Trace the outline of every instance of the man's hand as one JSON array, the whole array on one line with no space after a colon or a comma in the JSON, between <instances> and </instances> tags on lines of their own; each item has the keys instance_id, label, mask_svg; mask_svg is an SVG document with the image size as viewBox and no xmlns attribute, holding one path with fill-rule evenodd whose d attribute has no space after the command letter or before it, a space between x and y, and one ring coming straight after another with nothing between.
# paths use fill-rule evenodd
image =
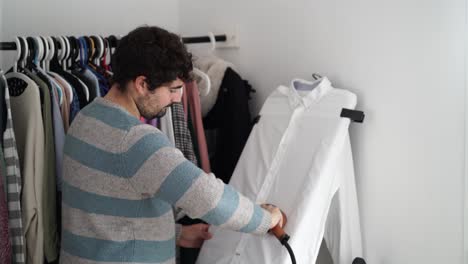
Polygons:
<instances>
[{"instance_id":1,"label":"man's hand","mask_svg":"<svg viewBox=\"0 0 468 264\"><path fill-rule=\"evenodd\" d=\"M271 222L270 229L274 228L275 226L279 224L281 228L282 226L283 228L283 216L280 209L277 207L273 205L269 204L263 204L260 206L271 213Z\"/></svg>"},{"instance_id":2,"label":"man's hand","mask_svg":"<svg viewBox=\"0 0 468 264\"><path fill-rule=\"evenodd\" d=\"M200 248L203 244L204 240L208 240L212 238L212 234L208 232L209 226L210 225L204 224L193 224L195 225L183 226L182 227L180 237L177 243L179 246L187 248Z\"/></svg>"}]
</instances>

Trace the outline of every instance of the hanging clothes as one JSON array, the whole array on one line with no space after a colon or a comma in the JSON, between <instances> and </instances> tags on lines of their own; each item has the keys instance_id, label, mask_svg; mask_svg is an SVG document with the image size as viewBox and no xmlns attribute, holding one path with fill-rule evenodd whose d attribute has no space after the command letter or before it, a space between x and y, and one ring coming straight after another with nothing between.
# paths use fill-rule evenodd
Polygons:
<instances>
[{"instance_id":1,"label":"hanging clothes","mask_svg":"<svg viewBox=\"0 0 468 264\"><path fill-rule=\"evenodd\" d=\"M44 255L48 262L54 262L58 257L58 249L59 243L57 229L57 222L56 195L57 183L56 158L54 132L54 116L57 116L59 110L54 97L54 87L48 76L38 68L36 75L27 69L24 70L28 76L37 83L43 94L42 114L43 118L44 140L44 166L43 183L41 186L44 199L40 200L43 220L44 244ZM60 132L63 134L63 125ZM59 116L57 120L61 121ZM57 128L57 133L60 131Z\"/></svg>"},{"instance_id":2,"label":"hanging clothes","mask_svg":"<svg viewBox=\"0 0 468 264\"><path fill-rule=\"evenodd\" d=\"M89 69L84 68L82 69L76 69L72 70L72 74L79 78L86 86L88 91L89 91L89 96L87 97L87 101L88 103L95 99L96 97L100 97L100 91L98 79L96 77Z\"/></svg>"},{"instance_id":3,"label":"hanging clothes","mask_svg":"<svg viewBox=\"0 0 468 264\"><path fill-rule=\"evenodd\" d=\"M66 133L69 127L70 121L69 122L70 114L70 110L71 112L70 106L72 102L73 92L72 88L69 83L65 80L59 75L55 73L49 71L49 75L53 76L53 77L56 81L62 87L64 96L64 100L62 104L60 106L60 112L62 120L64 131Z\"/></svg>"},{"instance_id":4,"label":"hanging clothes","mask_svg":"<svg viewBox=\"0 0 468 264\"><path fill-rule=\"evenodd\" d=\"M98 71L99 69L88 68L94 74L98 81L99 87L99 94L102 98L103 97L106 95L110 88L109 80L102 74ZM103 68L102 70L104 70Z\"/></svg>"},{"instance_id":5,"label":"hanging clothes","mask_svg":"<svg viewBox=\"0 0 468 264\"><path fill-rule=\"evenodd\" d=\"M166 114L158 120L161 122L159 124L161 129L160 129L167 137L172 145L173 146L175 146L175 141L174 130L173 126L172 113L170 108L167 108L166 110Z\"/></svg>"},{"instance_id":6,"label":"hanging clothes","mask_svg":"<svg viewBox=\"0 0 468 264\"><path fill-rule=\"evenodd\" d=\"M63 70L58 61L56 57L51 61L50 67L53 73L57 74L65 80L70 86L72 93L70 106L69 119L68 127L82 107L84 107L87 103L85 92L84 92L87 88L83 86L82 82L80 82L78 78L71 74Z\"/></svg>"},{"instance_id":7,"label":"hanging clothes","mask_svg":"<svg viewBox=\"0 0 468 264\"><path fill-rule=\"evenodd\" d=\"M158 127L159 126L158 119L159 118L153 118L155 119L147 120L145 119L144 123L145 121L145 123L150 125L154 127Z\"/></svg>"},{"instance_id":8,"label":"hanging clothes","mask_svg":"<svg viewBox=\"0 0 468 264\"><path fill-rule=\"evenodd\" d=\"M9 226L9 217L7 199L7 192L8 194L7 185L7 177L5 160L4 155L2 149L0 149L0 217L0 263L11 263L12 257L12 253L11 240ZM7 92L6 82L3 77L3 73L0 69L0 105L1 127L2 136L5 131L7 124L7 111L5 95ZM3 148L4 143L2 139L2 148Z\"/></svg>"},{"instance_id":9,"label":"hanging clothes","mask_svg":"<svg viewBox=\"0 0 468 264\"><path fill-rule=\"evenodd\" d=\"M85 91L87 88L85 86L78 78L71 74L67 72L64 71L59 73L72 87L73 91L73 99L70 105L70 114L69 121L70 125L71 123L76 115L77 115L81 108L85 107L88 104L86 96Z\"/></svg>"},{"instance_id":10,"label":"hanging clothes","mask_svg":"<svg viewBox=\"0 0 468 264\"><path fill-rule=\"evenodd\" d=\"M194 152L193 144L190 132L188 129L188 126L182 103L174 103L171 107L172 112L173 122L175 141L175 146L183 153L185 158L190 161L197 166L198 162L196 156ZM177 263L181 263L186 264L195 263L200 249L194 248L183 248L182 246L179 250ZM191 225L199 223L203 223L203 221L199 219L192 219L186 216L182 218L183 213L176 210L176 219L180 224L187 225Z\"/></svg>"},{"instance_id":11,"label":"hanging clothes","mask_svg":"<svg viewBox=\"0 0 468 264\"><path fill-rule=\"evenodd\" d=\"M206 95L200 97L202 116L204 117L208 114L215 105L217 101L219 93L223 86L222 84L225 73L228 68L235 69L234 65L213 55L206 55L202 56L197 56L197 59L194 60L194 66L196 67L208 75L211 83L209 93ZM204 79L199 79L197 82L198 87L206 87L207 85Z\"/></svg>"},{"instance_id":12,"label":"hanging clothes","mask_svg":"<svg viewBox=\"0 0 468 264\"><path fill-rule=\"evenodd\" d=\"M189 108L189 112L193 123L192 124L196 141L198 147L199 159L201 167L206 173L210 173L211 171L210 163L208 155L208 150L206 142L205 132L201 112L201 107L199 94L197 85L195 82L191 82L185 84L186 90L186 94L188 102Z\"/></svg>"},{"instance_id":13,"label":"hanging clothes","mask_svg":"<svg viewBox=\"0 0 468 264\"><path fill-rule=\"evenodd\" d=\"M21 94L12 94L10 99L12 114L13 128L17 142L20 165L23 181L22 196L21 201L25 231L24 229L24 233L26 241L26 259L25 263L41 263L44 259L44 235L43 214L41 202L44 195L42 187L44 184L45 148L44 144L45 140L39 88L35 82L29 78L23 78L26 87ZM14 89L17 84L15 77L18 73L6 73L9 89Z\"/></svg>"},{"instance_id":14,"label":"hanging clothes","mask_svg":"<svg viewBox=\"0 0 468 264\"><path fill-rule=\"evenodd\" d=\"M6 81L3 76L3 72L0 68L0 84L1 82L0 86L0 131L2 136L4 132L5 132L7 123L7 114L5 97L6 89ZM3 142L1 142L1 143L3 147Z\"/></svg>"},{"instance_id":15,"label":"hanging clothes","mask_svg":"<svg viewBox=\"0 0 468 264\"><path fill-rule=\"evenodd\" d=\"M315 263L328 221L330 232L325 236L335 264L350 264L355 257L362 257L362 252L360 228L351 152L348 133L349 119L340 117L341 108L353 109L356 105L356 96L348 91L333 88L327 78L311 83L303 80L294 80L290 87L281 86L268 97L261 111L261 118L254 128L229 184L256 202L268 201L282 209L289 218L285 230L291 237L289 243L293 249L297 259L304 263ZM205 241L197 263L260 263L281 264L290 262L285 249L278 250L278 241L272 236L259 238L219 229L213 229L213 240ZM338 195L339 205L331 206L334 195ZM327 219L330 214L335 217Z\"/></svg>"},{"instance_id":16,"label":"hanging clothes","mask_svg":"<svg viewBox=\"0 0 468 264\"><path fill-rule=\"evenodd\" d=\"M224 74L216 102L212 108L202 120L206 130L210 156L210 162L213 173L227 184L230 179L250 133L252 125L249 107L249 95L252 89L250 85L245 81L232 68L227 68Z\"/></svg>"},{"instance_id":17,"label":"hanging clothes","mask_svg":"<svg viewBox=\"0 0 468 264\"><path fill-rule=\"evenodd\" d=\"M61 185L63 177L62 169L63 161L63 150L65 139L65 132L62 118L61 113L61 109L59 105L57 91L60 89L54 82L51 91L52 120L53 130L53 136L55 151L55 165L56 185L58 190L61 190ZM69 102L65 102L66 105Z\"/></svg>"},{"instance_id":18,"label":"hanging clothes","mask_svg":"<svg viewBox=\"0 0 468 264\"><path fill-rule=\"evenodd\" d=\"M0 263L4 263L7 264L11 263L11 259L12 249L10 242L8 210L7 206L6 195L4 189L4 184L3 180L0 180ZM3 153L0 154L2 160L0 166L1 166L0 173L0 177L4 178L6 177L5 170L3 162Z\"/></svg>"},{"instance_id":19,"label":"hanging clothes","mask_svg":"<svg viewBox=\"0 0 468 264\"><path fill-rule=\"evenodd\" d=\"M93 73L90 68L87 64L88 60L87 53L88 50L87 43L84 37L79 37L80 49L80 56L81 56L79 65L78 63L74 64L72 69L72 73L77 77L85 84L88 89L89 95L87 98L88 104L92 101L97 97L101 97L99 82L97 78Z\"/></svg>"},{"instance_id":20,"label":"hanging clothes","mask_svg":"<svg viewBox=\"0 0 468 264\"><path fill-rule=\"evenodd\" d=\"M12 263L25 263L25 247L23 223L23 217L21 201L21 191L22 181L20 169L20 163L18 155L16 140L13 128L11 109L10 102L10 97L7 82L4 76L0 73L0 89L5 90L5 107L4 111L6 112L6 128L2 136L3 145L2 144L6 168L6 187L8 211L9 222L9 231L12 250Z\"/></svg>"},{"instance_id":21,"label":"hanging clothes","mask_svg":"<svg viewBox=\"0 0 468 264\"><path fill-rule=\"evenodd\" d=\"M182 152L186 158L196 165L198 164L196 156L194 152L192 138L187 126L187 122L182 103L174 103L171 107L173 124L174 130L175 144L176 148L182 151Z\"/></svg>"}]
</instances>

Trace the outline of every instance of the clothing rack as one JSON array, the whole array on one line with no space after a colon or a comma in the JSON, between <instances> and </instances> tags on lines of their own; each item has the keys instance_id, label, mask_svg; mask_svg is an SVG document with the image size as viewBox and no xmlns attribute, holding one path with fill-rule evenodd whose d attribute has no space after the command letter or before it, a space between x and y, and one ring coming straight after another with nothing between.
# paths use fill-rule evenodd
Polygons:
<instances>
[{"instance_id":1,"label":"clothing rack","mask_svg":"<svg viewBox=\"0 0 468 264\"><path fill-rule=\"evenodd\" d=\"M184 44L189 44L206 43L210 43L211 41L209 36L196 36L194 37L183 37L182 40ZM0 50L17 50L17 47L15 42L0 42ZM116 47L118 42L118 38L116 36L112 35L107 38L109 40L111 47ZM227 40L227 36L224 34L220 35L214 35L216 42L224 42Z\"/></svg>"}]
</instances>

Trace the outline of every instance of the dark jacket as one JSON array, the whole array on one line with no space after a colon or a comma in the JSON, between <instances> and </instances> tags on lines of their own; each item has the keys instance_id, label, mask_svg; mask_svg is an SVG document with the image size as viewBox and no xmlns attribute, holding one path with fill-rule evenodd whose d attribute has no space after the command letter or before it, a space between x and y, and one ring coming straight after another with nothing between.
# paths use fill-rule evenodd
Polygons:
<instances>
[{"instance_id":1,"label":"dark jacket","mask_svg":"<svg viewBox=\"0 0 468 264\"><path fill-rule=\"evenodd\" d=\"M226 183L228 183L230 179L250 133L252 127L251 116L248 103L249 99L249 95L253 90L247 81L242 80L241 76L232 69L228 68L225 73L218 95L216 103L204 119L204 126L206 131L208 131L207 135L212 135L214 131L215 140L207 139L210 155L210 161L212 172Z\"/></svg>"}]
</instances>

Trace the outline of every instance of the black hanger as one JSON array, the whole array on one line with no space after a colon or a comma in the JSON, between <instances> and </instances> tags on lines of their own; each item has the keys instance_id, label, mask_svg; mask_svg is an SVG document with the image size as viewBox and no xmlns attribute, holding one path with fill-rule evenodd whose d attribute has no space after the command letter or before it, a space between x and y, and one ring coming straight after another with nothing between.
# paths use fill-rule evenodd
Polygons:
<instances>
[{"instance_id":1,"label":"black hanger","mask_svg":"<svg viewBox=\"0 0 468 264\"><path fill-rule=\"evenodd\" d=\"M36 55L36 52L34 40L32 37L27 37L26 40L28 44L27 58L26 63L26 68L31 69L35 68L34 67L34 59Z\"/></svg>"},{"instance_id":2,"label":"black hanger","mask_svg":"<svg viewBox=\"0 0 468 264\"><path fill-rule=\"evenodd\" d=\"M68 37L70 44L71 48L71 52L69 64L70 68L73 68L80 67L78 62L79 52L79 47L80 47L78 39L73 36L69 36L71 37Z\"/></svg>"},{"instance_id":3,"label":"black hanger","mask_svg":"<svg viewBox=\"0 0 468 264\"><path fill-rule=\"evenodd\" d=\"M359 123L363 123L365 116L364 112L362 111L355 110L343 108L341 113L340 117L349 118L351 119L351 121Z\"/></svg>"},{"instance_id":4,"label":"black hanger","mask_svg":"<svg viewBox=\"0 0 468 264\"><path fill-rule=\"evenodd\" d=\"M321 75L317 73L313 73L312 76L314 79L314 80L318 80L322 78L322 76Z\"/></svg>"},{"instance_id":5,"label":"black hanger","mask_svg":"<svg viewBox=\"0 0 468 264\"><path fill-rule=\"evenodd\" d=\"M107 39L109 42L110 48L113 48L117 47L118 43L118 38L116 36L112 35L110 35Z\"/></svg>"},{"instance_id":6,"label":"black hanger","mask_svg":"<svg viewBox=\"0 0 468 264\"><path fill-rule=\"evenodd\" d=\"M94 40L90 39L92 38L88 36L84 36L84 38L86 42L87 48L86 53L87 51L87 57L86 55L87 61L84 62L84 64L86 64L90 61L91 61L95 54L95 50L93 50L93 46L95 47L96 43L95 45Z\"/></svg>"},{"instance_id":7,"label":"black hanger","mask_svg":"<svg viewBox=\"0 0 468 264\"><path fill-rule=\"evenodd\" d=\"M58 52L55 52L50 62L50 69L54 71L56 71L59 67L60 69L60 64L58 60ZM60 43L57 39L57 38L52 36L52 38L54 45L58 51L59 47L63 50L65 50L65 47L61 47Z\"/></svg>"}]
</instances>

